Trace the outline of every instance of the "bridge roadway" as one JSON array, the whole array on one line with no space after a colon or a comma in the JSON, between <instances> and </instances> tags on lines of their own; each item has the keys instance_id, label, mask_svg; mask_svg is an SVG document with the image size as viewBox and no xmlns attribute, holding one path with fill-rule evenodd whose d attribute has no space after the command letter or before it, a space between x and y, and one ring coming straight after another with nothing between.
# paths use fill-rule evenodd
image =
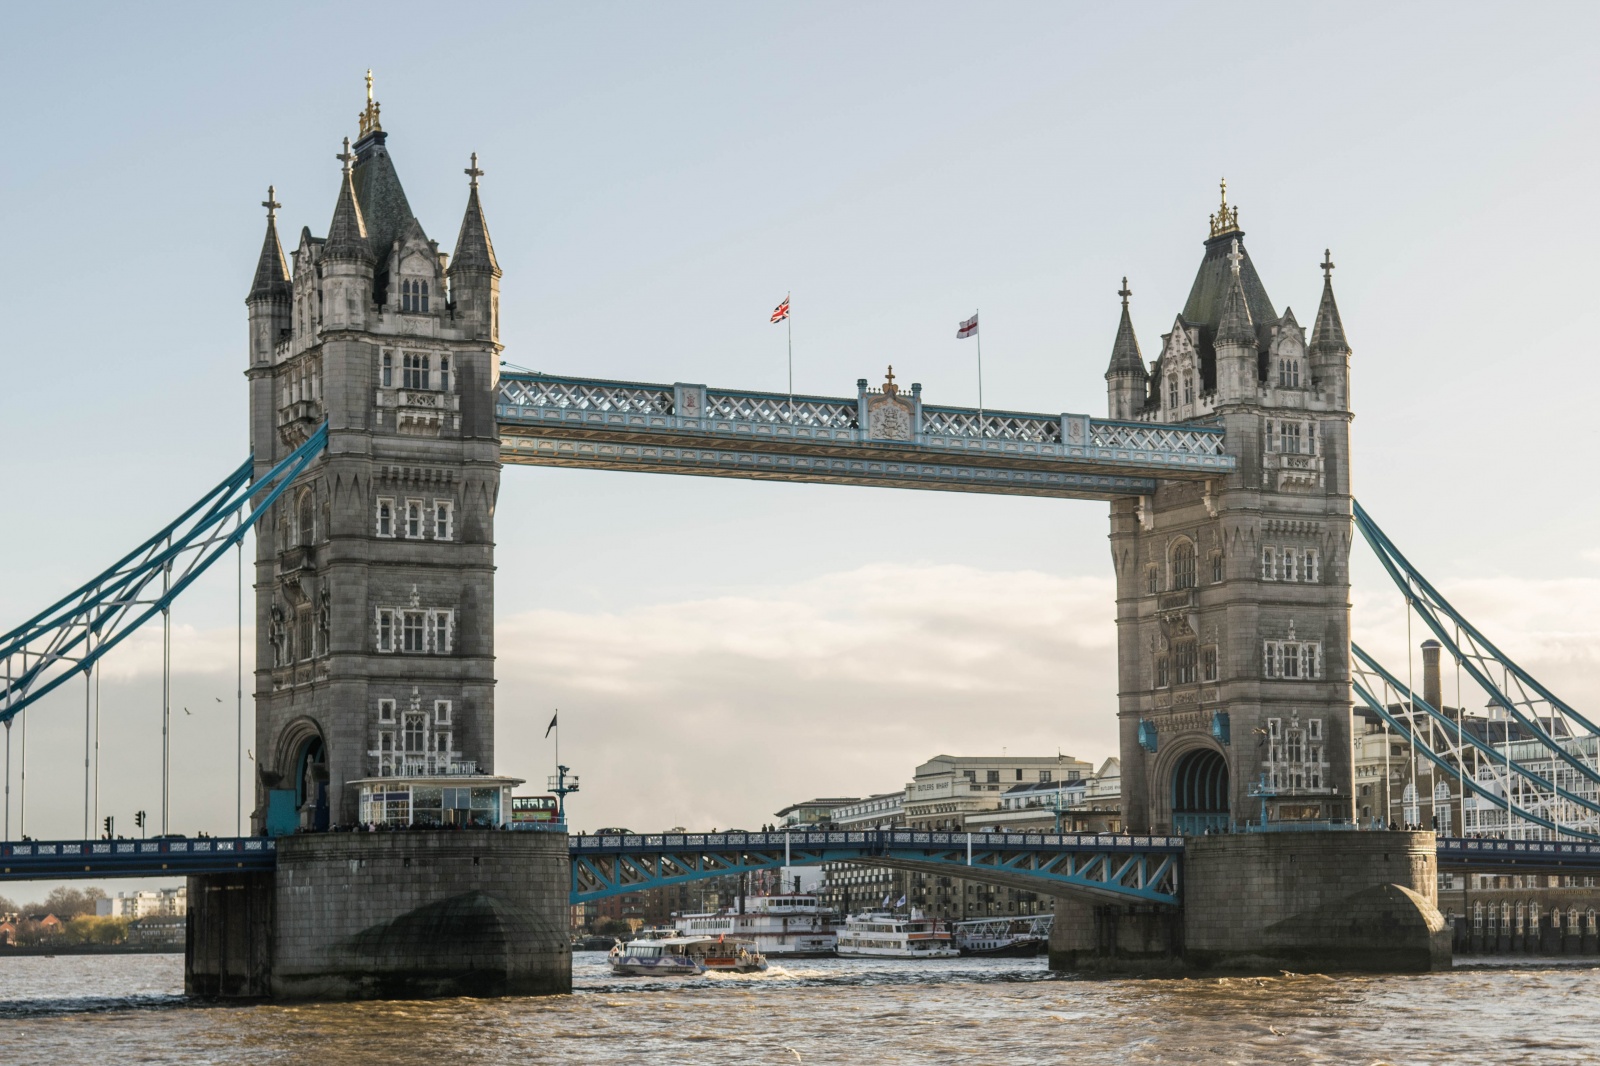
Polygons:
<instances>
[{"instance_id":1,"label":"bridge roadway","mask_svg":"<svg viewBox=\"0 0 1600 1066\"><path fill-rule=\"evenodd\" d=\"M919 387L869 390L865 379L858 381L855 398L723 390L695 384L653 384L510 372L501 374L496 408L503 463L690 474L817 483L866 485L1102 500L1154 493L1158 480L1207 480L1233 472L1237 461L1225 452L1221 427L1116 421L1066 413L1046 414L923 405Z\"/></svg>"},{"instance_id":2,"label":"bridge roadway","mask_svg":"<svg viewBox=\"0 0 1600 1066\"><path fill-rule=\"evenodd\" d=\"M1110 901L1175 904L1181 901L1181 836L932 833L908 830L765 833L577 835L569 839L574 904L661 886L750 871L838 862L927 872L1052 894L1087 895ZM105 879L269 871L276 867L276 839L261 837L146 840L38 841L0 843L0 880ZM1439 868L1460 871L1600 874L1600 843L1442 837L1438 842Z\"/></svg>"}]
</instances>

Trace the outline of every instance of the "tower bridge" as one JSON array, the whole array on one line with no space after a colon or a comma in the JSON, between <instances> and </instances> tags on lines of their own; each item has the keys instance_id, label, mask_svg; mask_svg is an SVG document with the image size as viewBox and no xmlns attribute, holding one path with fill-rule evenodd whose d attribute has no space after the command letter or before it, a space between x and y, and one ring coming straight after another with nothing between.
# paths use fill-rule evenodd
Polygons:
<instances>
[{"instance_id":1,"label":"tower bridge","mask_svg":"<svg viewBox=\"0 0 1600 1066\"><path fill-rule=\"evenodd\" d=\"M1600 732L1499 651L1418 572L1353 500L1350 477L1351 359L1326 252L1311 332L1272 302L1246 251L1237 208L1223 201L1212 218L1190 295L1148 363L1135 333L1127 281L1105 377L1109 417L942 406L894 376L839 397L755 392L678 381L650 383L503 370L497 264L473 156L455 251L444 254L409 207L370 86L356 142L345 142L327 235L304 228L286 257L270 187L265 233L247 297L250 460L165 528L55 605L0 637L5 725L97 662L254 531L256 767L250 837L216 842L5 842L0 877L192 873L201 955L190 954L191 988L223 994L344 995L564 989L567 901L799 860L872 862L1039 888L1058 897L1057 947L1061 963L1163 959L1213 967L1303 957L1402 969L1438 965L1442 934L1434 877L1439 864L1585 865L1600 834L1600 768L1567 741ZM561 841L561 833L330 833L353 824L483 826L505 821L514 779L497 773L494 740L494 507L505 466L538 465L1108 501L1114 575L1124 838L984 837L893 832L818 839L758 834ZM1349 557L1358 530L1444 649L1564 774L1488 757L1465 712L1414 696L1364 651L1351 661ZM1356 833L1351 694L1460 780L1459 799L1504 797L1506 815L1551 841L1436 842L1426 833ZM461 934L447 949L412 934L448 926ZM486 987L482 958L501 967Z\"/></svg>"}]
</instances>

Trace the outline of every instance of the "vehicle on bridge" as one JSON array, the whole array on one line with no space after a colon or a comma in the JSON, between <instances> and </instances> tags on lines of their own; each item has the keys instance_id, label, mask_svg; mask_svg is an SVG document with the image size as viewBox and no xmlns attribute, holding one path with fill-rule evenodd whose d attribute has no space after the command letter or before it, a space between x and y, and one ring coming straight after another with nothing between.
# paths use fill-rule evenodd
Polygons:
<instances>
[{"instance_id":1,"label":"vehicle on bridge","mask_svg":"<svg viewBox=\"0 0 1600 1066\"><path fill-rule=\"evenodd\" d=\"M520 825L535 823L554 823L559 821L559 803L556 797L551 795L539 795L535 796L513 796L511 803L511 823L514 828Z\"/></svg>"},{"instance_id":2,"label":"vehicle on bridge","mask_svg":"<svg viewBox=\"0 0 1600 1066\"><path fill-rule=\"evenodd\" d=\"M694 936L657 939L637 939L625 944L619 941L608 955L614 974L634 976L692 976L710 972L753 973L767 970L767 961L751 940L737 937Z\"/></svg>"}]
</instances>

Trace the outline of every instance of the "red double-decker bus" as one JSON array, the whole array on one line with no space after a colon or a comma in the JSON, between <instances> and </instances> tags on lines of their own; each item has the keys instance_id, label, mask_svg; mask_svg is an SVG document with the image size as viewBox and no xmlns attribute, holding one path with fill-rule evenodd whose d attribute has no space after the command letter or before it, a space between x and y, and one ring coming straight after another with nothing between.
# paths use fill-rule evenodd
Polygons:
<instances>
[{"instance_id":1,"label":"red double-decker bus","mask_svg":"<svg viewBox=\"0 0 1600 1066\"><path fill-rule=\"evenodd\" d=\"M511 820L513 824L526 823L555 823L558 818L558 802L556 796L546 795L536 796L513 796L512 801Z\"/></svg>"}]
</instances>

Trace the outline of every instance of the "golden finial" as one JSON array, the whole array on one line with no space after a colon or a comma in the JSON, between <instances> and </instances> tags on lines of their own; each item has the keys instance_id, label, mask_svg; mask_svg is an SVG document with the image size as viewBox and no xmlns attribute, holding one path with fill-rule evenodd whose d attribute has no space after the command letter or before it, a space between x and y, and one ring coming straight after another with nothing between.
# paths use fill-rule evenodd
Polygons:
<instances>
[{"instance_id":1,"label":"golden finial","mask_svg":"<svg viewBox=\"0 0 1600 1066\"><path fill-rule=\"evenodd\" d=\"M900 388L895 383L892 365L889 365L887 370L885 383L882 390L883 394L889 396L896 396Z\"/></svg>"},{"instance_id":2,"label":"golden finial","mask_svg":"<svg viewBox=\"0 0 1600 1066\"><path fill-rule=\"evenodd\" d=\"M1230 208L1226 199L1226 181L1224 177L1220 183L1221 192L1219 212L1210 216L1210 237L1215 238L1239 230L1237 206Z\"/></svg>"},{"instance_id":3,"label":"golden finial","mask_svg":"<svg viewBox=\"0 0 1600 1066\"><path fill-rule=\"evenodd\" d=\"M366 73L366 91L367 101L366 108L358 115L360 136L364 137L370 133L382 131L379 119L380 105L375 101L373 91L373 76L370 67Z\"/></svg>"}]
</instances>

